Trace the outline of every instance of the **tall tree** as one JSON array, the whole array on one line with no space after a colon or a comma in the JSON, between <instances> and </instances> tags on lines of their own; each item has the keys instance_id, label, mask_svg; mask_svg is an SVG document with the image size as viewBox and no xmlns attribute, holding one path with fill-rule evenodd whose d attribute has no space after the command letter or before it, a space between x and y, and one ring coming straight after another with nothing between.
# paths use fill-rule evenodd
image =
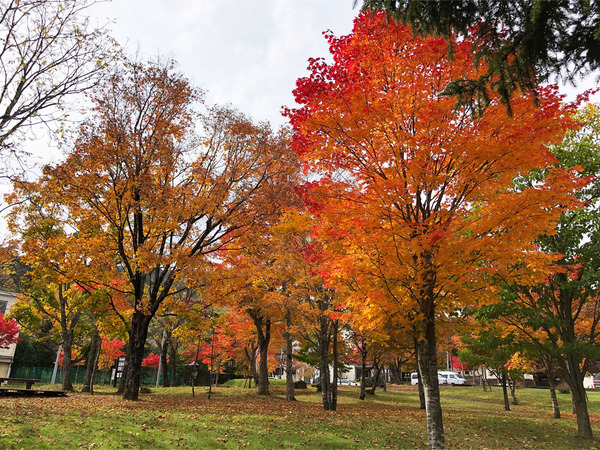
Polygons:
<instances>
[{"instance_id":1,"label":"tall tree","mask_svg":"<svg viewBox=\"0 0 600 450\"><path fill-rule=\"evenodd\" d=\"M583 167L580 176L584 184L576 193L581 202L581 208L565 212L561 217L555 233L540 237L539 244L547 252L557 252L563 255L550 275L540 284L510 284L504 293L502 303L482 307L478 314L485 320L496 320L519 330L524 338L545 354L549 364L557 364L562 370L570 387L577 419L579 437L592 438L592 431L583 381L586 371L592 362L600 357L598 346L600 335L600 304L598 288L600 261L600 211L598 205L600 185L597 180L600 173L600 106L590 104L575 115L584 127L569 132L562 143L551 148L557 159L556 166L564 168L575 166ZM542 170L523 182L529 184L535 184L546 175Z\"/></svg>"},{"instance_id":2,"label":"tall tree","mask_svg":"<svg viewBox=\"0 0 600 450\"><path fill-rule=\"evenodd\" d=\"M333 64L314 58L309 65L309 76L298 81L294 96L301 107L287 112L295 129L294 147L319 179L311 184L320 234L326 242L328 270L323 271L330 284L343 284L348 277L355 277L362 286L373 286L362 303L385 302L387 313L396 320L410 320L415 328L419 366L424 386L429 444L433 448L445 447L437 371L436 340L437 316L476 302L490 302L496 299L495 278L501 276L509 279L532 278L544 272L554 256L540 252L534 242L538 235L551 233L564 205L572 204L573 179L565 170L555 169L545 181L524 189L515 188L514 178L538 167L547 167L555 161L544 145L559 141L571 122L570 109L562 106L554 88L540 88L537 109L529 96L512 98L513 117L509 117L498 96L479 116L467 108L455 109L453 99L437 95L451 80L476 76L471 49L473 42L467 39L455 44L453 61L449 61L443 39L413 37L411 29L379 14L362 14L356 19L352 34L339 38L328 35Z\"/></svg>"},{"instance_id":3,"label":"tall tree","mask_svg":"<svg viewBox=\"0 0 600 450\"><path fill-rule=\"evenodd\" d=\"M86 257L72 260L72 268L81 284L120 293L129 306L128 315L120 314L129 335L128 356L123 395L125 399L137 400L139 392L142 359L150 322L165 299L183 289L196 287L205 281L203 274L212 261L208 257L224 245L268 218L271 211L278 204L277 187L286 183L291 152L284 136L273 134L267 124L256 125L240 113L229 108L209 108L202 116L196 111L203 94L191 86L185 78L173 70L173 64L149 64L127 63L94 93L94 117L82 125L78 140L63 163L45 169L43 177L28 188L39 190L62 205L64 223L77 223L77 233L64 236L70 248L87 252ZM198 124L203 128L200 137L194 133Z\"/></svg>"},{"instance_id":4,"label":"tall tree","mask_svg":"<svg viewBox=\"0 0 600 450\"><path fill-rule=\"evenodd\" d=\"M415 34L441 36L448 42L448 50L452 54L456 42L469 35L475 55L473 63L486 67L480 73L467 77L457 77L446 86L446 93L460 95L463 100L477 98L488 104L490 100L488 89L496 91L506 103L518 91L537 91L539 84L547 81L553 76L560 76L571 82L600 68L600 8L597 2L586 0L427 0L362 0L363 9L374 11L383 9L392 17L410 26Z\"/></svg>"},{"instance_id":5,"label":"tall tree","mask_svg":"<svg viewBox=\"0 0 600 450\"><path fill-rule=\"evenodd\" d=\"M74 2L61 0L1 0L0 5L0 80L0 154L6 155L6 150L15 148L19 139L13 139L15 133L27 126L46 123L63 114L59 108L67 96L83 92L96 85L106 67L116 56L117 46L104 29L92 28L84 14L89 6L96 2L87 0Z\"/></svg>"}]
</instances>

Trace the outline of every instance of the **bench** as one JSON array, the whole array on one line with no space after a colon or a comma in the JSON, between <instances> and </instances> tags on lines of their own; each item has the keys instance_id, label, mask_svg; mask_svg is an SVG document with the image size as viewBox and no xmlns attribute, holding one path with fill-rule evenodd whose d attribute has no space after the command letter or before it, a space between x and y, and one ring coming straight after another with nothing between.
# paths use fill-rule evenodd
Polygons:
<instances>
[{"instance_id":1,"label":"bench","mask_svg":"<svg viewBox=\"0 0 600 450\"><path fill-rule=\"evenodd\" d=\"M66 391L48 390L34 389L12 388L0 388L0 397L64 397L67 395Z\"/></svg>"},{"instance_id":2,"label":"bench","mask_svg":"<svg viewBox=\"0 0 600 450\"><path fill-rule=\"evenodd\" d=\"M34 384L41 381L40 380L36 379L15 378L1 377L0 378L0 385L4 382L10 382L25 383L26 387L25 389L31 389L33 385Z\"/></svg>"}]
</instances>

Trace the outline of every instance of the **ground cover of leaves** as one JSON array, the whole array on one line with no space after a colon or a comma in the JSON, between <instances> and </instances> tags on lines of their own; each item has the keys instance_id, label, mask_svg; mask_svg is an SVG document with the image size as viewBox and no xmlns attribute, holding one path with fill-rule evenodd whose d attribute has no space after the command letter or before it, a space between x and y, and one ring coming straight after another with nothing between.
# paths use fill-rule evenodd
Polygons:
<instances>
[{"instance_id":1,"label":"ground cover of leaves","mask_svg":"<svg viewBox=\"0 0 600 450\"><path fill-rule=\"evenodd\" d=\"M136 402L126 402L106 388L95 395L76 393L64 398L0 398L0 448L14 449L29 448L266 448L427 448L425 414L419 409L417 391L411 387L400 387L370 396L364 401L358 400L358 389L354 387L341 388L338 412L326 412L321 409L320 396L314 388L297 392L298 402L286 402L282 387L272 387L270 397L258 396L253 389L222 388L215 389L209 400L205 388L196 388L196 396L192 398L190 388L157 388ZM519 389L520 403L509 412L503 410L501 389L486 393L475 387L450 387L442 389L446 440L449 448L600 448L600 441L577 439L575 417L569 413L570 397L562 394L560 400L564 419L552 420L548 390ZM594 433L600 435L600 393L589 393Z\"/></svg>"}]
</instances>

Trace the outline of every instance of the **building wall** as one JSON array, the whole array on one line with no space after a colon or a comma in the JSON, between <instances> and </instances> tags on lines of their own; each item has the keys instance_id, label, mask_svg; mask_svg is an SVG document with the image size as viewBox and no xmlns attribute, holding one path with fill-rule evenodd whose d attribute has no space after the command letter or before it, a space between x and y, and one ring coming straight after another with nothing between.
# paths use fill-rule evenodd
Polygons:
<instances>
[{"instance_id":1,"label":"building wall","mask_svg":"<svg viewBox=\"0 0 600 450\"><path fill-rule=\"evenodd\" d=\"M12 344L7 348L0 349L0 377L8 377L10 374L10 368L14 355L16 347L16 344ZM0 291L0 314L7 314L17 298L17 294L3 291Z\"/></svg>"}]
</instances>

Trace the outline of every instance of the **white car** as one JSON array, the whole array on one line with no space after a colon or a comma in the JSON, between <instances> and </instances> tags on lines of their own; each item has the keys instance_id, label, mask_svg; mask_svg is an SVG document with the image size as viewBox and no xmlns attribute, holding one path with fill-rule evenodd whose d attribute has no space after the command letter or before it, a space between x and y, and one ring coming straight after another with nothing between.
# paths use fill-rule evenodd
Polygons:
<instances>
[{"instance_id":1,"label":"white car","mask_svg":"<svg viewBox=\"0 0 600 450\"><path fill-rule=\"evenodd\" d=\"M442 371L438 372L438 376L443 376L445 380L445 384L452 385L464 385L466 384L466 380L458 374L454 372Z\"/></svg>"},{"instance_id":2,"label":"white car","mask_svg":"<svg viewBox=\"0 0 600 450\"><path fill-rule=\"evenodd\" d=\"M418 383L418 376L417 372L413 372L412 374L411 372L411 385L417 385ZM447 379L442 374L441 376L441 372L438 372L438 382L440 385L445 384L447 384Z\"/></svg>"}]
</instances>

